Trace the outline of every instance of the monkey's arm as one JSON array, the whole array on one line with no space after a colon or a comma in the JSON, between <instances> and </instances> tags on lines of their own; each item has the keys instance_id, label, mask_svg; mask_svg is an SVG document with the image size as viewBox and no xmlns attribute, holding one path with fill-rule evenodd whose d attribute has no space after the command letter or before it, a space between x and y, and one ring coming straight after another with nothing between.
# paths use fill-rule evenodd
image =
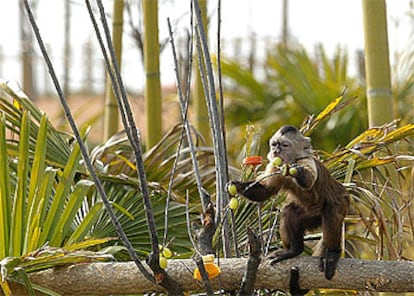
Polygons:
<instances>
[{"instance_id":1,"label":"monkey's arm","mask_svg":"<svg viewBox=\"0 0 414 296\"><path fill-rule=\"evenodd\" d=\"M270 198L273 194L271 190L267 190L269 189L261 183L256 181L245 182L235 181L229 181L226 187L227 192L229 188L229 186L233 185L236 186L237 190L237 194L243 195L244 196L250 200L258 202L261 202L266 200Z\"/></svg>"},{"instance_id":2,"label":"monkey's arm","mask_svg":"<svg viewBox=\"0 0 414 296\"><path fill-rule=\"evenodd\" d=\"M291 165L289 171L289 175L293 177L296 181L299 186L305 189L309 189L312 188L318 176L318 170L314 158L306 158L300 160L296 163Z\"/></svg>"},{"instance_id":3,"label":"monkey's arm","mask_svg":"<svg viewBox=\"0 0 414 296\"><path fill-rule=\"evenodd\" d=\"M254 181L245 182L235 181L231 181L226 185L226 189L229 194L231 193L228 190L230 185L234 185L237 190L237 194L244 196L250 200L258 202L262 202L269 199L274 195L278 193L286 178L279 173L279 168L277 168L271 164L268 164L264 173Z\"/></svg>"}]
</instances>

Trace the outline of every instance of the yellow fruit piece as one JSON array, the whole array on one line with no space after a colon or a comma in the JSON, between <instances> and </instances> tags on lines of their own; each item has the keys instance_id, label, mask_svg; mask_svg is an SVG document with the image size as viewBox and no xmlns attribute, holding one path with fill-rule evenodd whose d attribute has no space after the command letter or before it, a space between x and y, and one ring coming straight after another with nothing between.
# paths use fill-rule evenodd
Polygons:
<instances>
[{"instance_id":1,"label":"yellow fruit piece","mask_svg":"<svg viewBox=\"0 0 414 296\"><path fill-rule=\"evenodd\" d=\"M221 271L219 267L214 263L204 263L204 266L208 275L208 278L211 279L217 277L220 273ZM202 280L201 275L201 274L198 268L197 267L194 271L194 275L193 273L194 278L200 281Z\"/></svg>"},{"instance_id":2,"label":"yellow fruit piece","mask_svg":"<svg viewBox=\"0 0 414 296\"><path fill-rule=\"evenodd\" d=\"M238 208L239 204L239 202L237 198L234 197L230 199L229 204L228 204L230 209L235 210Z\"/></svg>"},{"instance_id":3,"label":"yellow fruit piece","mask_svg":"<svg viewBox=\"0 0 414 296\"><path fill-rule=\"evenodd\" d=\"M162 269L166 269L168 265L168 261L165 257L161 256L159 258L159 264Z\"/></svg>"},{"instance_id":4,"label":"yellow fruit piece","mask_svg":"<svg viewBox=\"0 0 414 296\"><path fill-rule=\"evenodd\" d=\"M291 167L289 170L289 174L292 176L296 176L298 172L297 168L295 167Z\"/></svg>"},{"instance_id":5,"label":"yellow fruit piece","mask_svg":"<svg viewBox=\"0 0 414 296\"><path fill-rule=\"evenodd\" d=\"M213 263L214 261L214 254L210 254L202 256L202 259L204 263Z\"/></svg>"},{"instance_id":6,"label":"yellow fruit piece","mask_svg":"<svg viewBox=\"0 0 414 296\"><path fill-rule=\"evenodd\" d=\"M276 167L280 166L282 164L283 160L279 157L275 157L272 162L272 165Z\"/></svg>"},{"instance_id":7,"label":"yellow fruit piece","mask_svg":"<svg viewBox=\"0 0 414 296\"><path fill-rule=\"evenodd\" d=\"M229 185L228 186L227 191L231 196L235 196L237 193L237 189L236 185L232 184L231 184Z\"/></svg>"}]
</instances>

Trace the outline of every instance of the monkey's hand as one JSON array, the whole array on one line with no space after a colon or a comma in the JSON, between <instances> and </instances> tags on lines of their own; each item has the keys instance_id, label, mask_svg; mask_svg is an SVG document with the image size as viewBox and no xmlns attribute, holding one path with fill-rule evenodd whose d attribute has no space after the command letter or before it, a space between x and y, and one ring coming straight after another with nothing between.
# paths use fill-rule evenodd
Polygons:
<instances>
[{"instance_id":1,"label":"monkey's hand","mask_svg":"<svg viewBox=\"0 0 414 296\"><path fill-rule=\"evenodd\" d=\"M286 176L290 176L296 179L297 183L301 186L303 187L307 187L308 185L308 180L306 171L304 167L298 164L294 163L287 169Z\"/></svg>"},{"instance_id":2,"label":"monkey's hand","mask_svg":"<svg viewBox=\"0 0 414 296\"><path fill-rule=\"evenodd\" d=\"M340 255L340 251L332 250L330 251L326 251L324 255L320 258L319 267L319 271L324 272L326 280L331 280L335 274L336 269L337 265Z\"/></svg>"},{"instance_id":3,"label":"monkey's hand","mask_svg":"<svg viewBox=\"0 0 414 296\"><path fill-rule=\"evenodd\" d=\"M226 184L225 188L226 192L231 196L235 196L239 193L242 192L245 186L243 186L243 183L238 181L230 181Z\"/></svg>"},{"instance_id":4,"label":"monkey's hand","mask_svg":"<svg viewBox=\"0 0 414 296\"><path fill-rule=\"evenodd\" d=\"M225 189L228 194L232 196L241 195L245 197L250 200L257 202L262 202L270 198L272 194L272 192L268 190L264 185L259 182L255 181L244 182L236 181L231 181L226 184Z\"/></svg>"}]
</instances>

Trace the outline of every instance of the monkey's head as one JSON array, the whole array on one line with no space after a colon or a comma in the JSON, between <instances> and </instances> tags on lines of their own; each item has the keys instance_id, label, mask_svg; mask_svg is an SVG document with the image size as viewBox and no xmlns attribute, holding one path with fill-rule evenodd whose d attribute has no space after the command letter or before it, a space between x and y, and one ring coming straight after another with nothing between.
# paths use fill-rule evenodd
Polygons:
<instances>
[{"instance_id":1,"label":"monkey's head","mask_svg":"<svg viewBox=\"0 0 414 296\"><path fill-rule=\"evenodd\" d=\"M267 156L270 162L276 157L280 157L284 163L290 164L295 162L299 159L312 155L312 150L311 141L309 137L305 137L295 126L285 125L278 130L272 137L269 142L269 152Z\"/></svg>"}]
</instances>

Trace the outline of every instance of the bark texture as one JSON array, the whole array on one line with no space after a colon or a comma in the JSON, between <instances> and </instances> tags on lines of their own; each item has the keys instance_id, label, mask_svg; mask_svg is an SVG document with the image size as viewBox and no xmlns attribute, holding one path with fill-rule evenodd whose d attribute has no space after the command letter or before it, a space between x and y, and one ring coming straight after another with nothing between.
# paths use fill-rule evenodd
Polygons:
<instances>
[{"instance_id":1,"label":"bark texture","mask_svg":"<svg viewBox=\"0 0 414 296\"><path fill-rule=\"evenodd\" d=\"M301 288L305 289L328 288L375 291L414 292L414 262L406 261L373 261L353 259L340 259L338 266L337 273L331 281L325 279L323 273L318 271L318 258L312 257L300 257L281 262L271 266L268 260L263 260L258 269L256 277L255 288L280 289L284 290L288 289L290 272L291 267L298 267L301 275L299 283ZM110 263L103 263L81 264L47 270L30 275L32 282L46 287L64 295L102 295L133 294L154 291L165 291L161 287L147 281L138 270L133 262L120 263L112 262ZM170 259L166 271L186 291L202 290L202 284L193 279L193 272L196 266L192 259ZM237 290L240 286L241 281L246 270L247 258L220 259L221 277L220 275L221 288L227 290ZM211 281L213 289L218 288L220 279L216 278Z\"/></svg>"}]
</instances>

